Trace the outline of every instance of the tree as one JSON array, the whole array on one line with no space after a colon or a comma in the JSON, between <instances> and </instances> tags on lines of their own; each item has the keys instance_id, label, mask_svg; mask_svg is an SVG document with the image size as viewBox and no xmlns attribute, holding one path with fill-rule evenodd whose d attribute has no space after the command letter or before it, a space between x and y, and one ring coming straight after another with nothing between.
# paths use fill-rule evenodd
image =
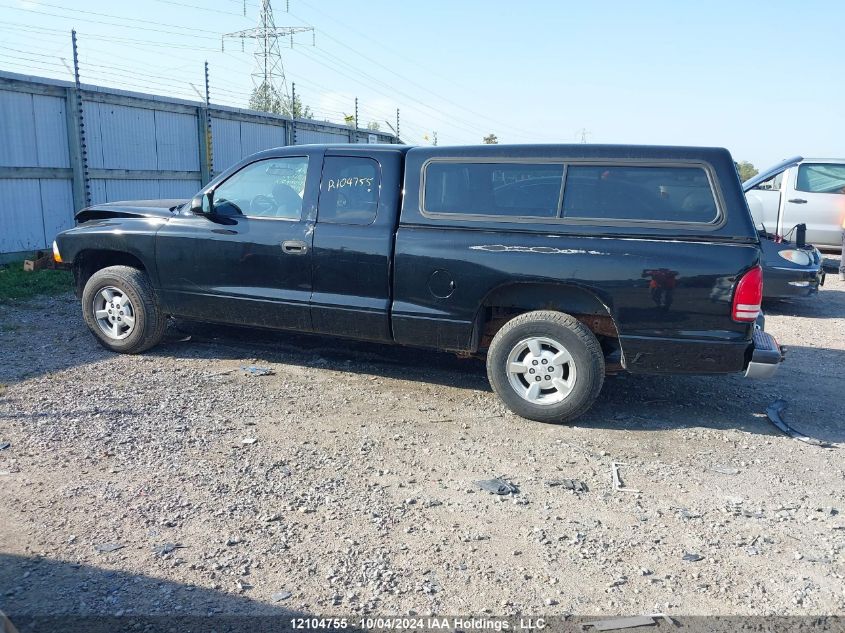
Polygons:
<instances>
[{"instance_id":1,"label":"tree","mask_svg":"<svg viewBox=\"0 0 845 633\"><path fill-rule=\"evenodd\" d=\"M380 130L380 126L377 121L372 121L367 124L367 129L373 131L378 131Z\"/></svg>"},{"instance_id":2,"label":"tree","mask_svg":"<svg viewBox=\"0 0 845 633\"><path fill-rule=\"evenodd\" d=\"M750 161L746 161L739 162L737 167L741 181L744 182L749 179L758 174L759 172Z\"/></svg>"},{"instance_id":3,"label":"tree","mask_svg":"<svg viewBox=\"0 0 845 633\"><path fill-rule=\"evenodd\" d=\"M492 133L482 138L483 139L483 143L486 144L498 144L498 139L496 135Z\"/></svg>"},{"instance_id":4,"label":"tree","mask_svg":"<svg viewBox=\"0 0 845 633\"><path fill-rule=\"evenodd\" d=\"M284 95L280 95L269 83L265 82L261 85L253 90L249 100L249 108L255 110L279 114L294 118L303 118L308 119L313 118L313 114L309 106L303 104L301 98L297 95L292 105L290 96Z\"/></svg>"}]
</instances>

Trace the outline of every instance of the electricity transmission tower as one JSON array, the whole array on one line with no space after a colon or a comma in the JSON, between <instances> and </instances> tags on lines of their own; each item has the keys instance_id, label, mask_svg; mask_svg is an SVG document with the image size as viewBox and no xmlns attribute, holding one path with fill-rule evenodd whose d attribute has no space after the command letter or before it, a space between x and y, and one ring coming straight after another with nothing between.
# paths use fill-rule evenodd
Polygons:
<instances>
[{"instance_id":1,"label":"electricity transmission tower","mask_svg":"<svg viewBox=\"0 0 845 633\"><path fill-rule=\"evenodd\" d=\"M279 43L280 38L289 37L292 48L294 34L304 32L314 32L314 27L276 27L270 0L262 0L258 27L222 35L221 48L225 39L240 39L243 47L245 40L256 40L255 59L257 63L252 76L256 98L265 104L290 104L291 116L295 105L290 100ZM262 109L273 110L270 106Z\"/></svg>"}]
</instances>

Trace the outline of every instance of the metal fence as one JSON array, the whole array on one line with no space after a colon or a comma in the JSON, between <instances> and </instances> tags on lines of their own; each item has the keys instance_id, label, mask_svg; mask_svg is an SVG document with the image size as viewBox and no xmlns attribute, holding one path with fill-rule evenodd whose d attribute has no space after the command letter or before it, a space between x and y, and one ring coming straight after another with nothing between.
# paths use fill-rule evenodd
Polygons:
<instances>
[{"instance_id":1,"label":"metal fence","mask_svg":"<svg viewBox=\"0 0 845 633\"><path fill-rule=\"evenodd\" d=\"M77 89L72 83L0 71L0 255L47 248L57 233L73 226L73 212L90 203L132 199L181 198L191 197L213 176L250 154L267 148L304 143L395 143L397 138L387 133L362 130L314 120L293 120L279 115L118 90L89 85Z\"/></svg>"}]
</instances>

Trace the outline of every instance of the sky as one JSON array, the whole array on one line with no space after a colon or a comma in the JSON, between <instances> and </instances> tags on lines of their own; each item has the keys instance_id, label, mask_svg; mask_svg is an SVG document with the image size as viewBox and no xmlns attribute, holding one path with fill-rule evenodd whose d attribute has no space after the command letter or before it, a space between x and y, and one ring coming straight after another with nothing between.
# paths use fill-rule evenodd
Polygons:
<instances>
[{"instance_id":1,"label":"sky","mask_svg":"<svg viewBox=\"0 0 845 633\"><path fill-rule=\"evenodd\" d=\"M354 113L357 96L361 128L373 120L386 132L400 110L400 134L407 143L439 145L478 143L491 132L503 143L619 143L726 146L737 160L749 160L761 169L790 156L845 157L845 3L837 1L624 1L384 0L287 0L272 0L276 26L313 26L315 31L283 40L280 49L288 81L318 118L339 122ZM203 62L209 61L211 102L245 108L252 86L254 44L228 38L221 52L221 35L257 25L260 0L0 0L0 70L72 80L71 27L78 33L82 82L196 100L203 90Z\"/></svg>"}]
</instances>

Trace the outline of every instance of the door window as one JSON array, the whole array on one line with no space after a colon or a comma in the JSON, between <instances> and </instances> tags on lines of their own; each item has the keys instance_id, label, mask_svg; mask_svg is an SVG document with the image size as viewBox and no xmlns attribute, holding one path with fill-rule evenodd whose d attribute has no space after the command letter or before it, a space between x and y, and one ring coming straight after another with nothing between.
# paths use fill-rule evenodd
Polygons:
<instances>
[{"instance_id":1,"label":"door window","mask_svg":"<svg viewBox=\"0 0 845 633\"><path fill-rule=\"evenodd\" d=\"M380 187L379 165L375 160L363 157L326 157L324 161L318 212L318 222L359 225L369 225L376 219Z\"/></svg>"},{"instance_id":2,"label":"door window","mask_svg":"<svg viewBox=\"0 0 845 633\"><path fill-rule=\"evenodd\" d=\"M797 179L796 190L811 193L824 193L845 194L845 164L802 164L799 168Z\"/></svg>"},{"instance_id":3,"label":"door window","mask_svg":"<svg viewBox=\"0 0 845 633\"><path fill-rule=\"evenodd\" d=\"M753 188L759 190L774 190L778 191L780 190L784 172L782 171L767 180L763 181Z\"/></svg>"},{"instance_id":4,"label":"door window","mask_svg":"<svg viewBox=\"0 0 845 633\"><path fill-rule=\"evenodd\" d=\"M230 177L215 189L213 198L214 212L220 215L233 216L241 215L251 217L297 220L301 218L308 161L308 157L285 157L258 161L244 167Z\"/></svg>"}]
</instances>

